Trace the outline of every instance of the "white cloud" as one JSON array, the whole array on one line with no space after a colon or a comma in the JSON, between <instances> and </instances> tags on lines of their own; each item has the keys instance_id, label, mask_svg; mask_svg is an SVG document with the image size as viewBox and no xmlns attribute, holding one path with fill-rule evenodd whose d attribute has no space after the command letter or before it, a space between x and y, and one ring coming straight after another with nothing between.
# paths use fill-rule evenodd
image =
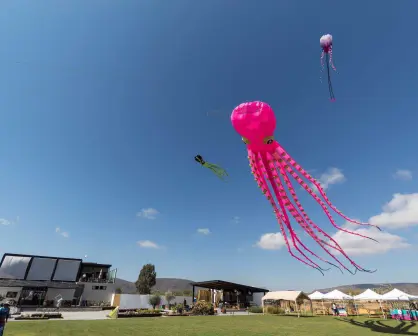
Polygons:
<instances>
[{"instance_id":1,"label":"white cloud","mask_svg":"<svg viewBox=\"0 0 418 336\"><path fill-rule=\"evenodd\" d=\"M209 229L207 228L200 228L196 231L199 233L205 235L209 235L211 233Z\"/></svg>"},{"instance_id":2,"label":"white cloud","mask_svg":"<svg viewBox=\"0 0 418 336\"><path fill-rule=\"evenodd\" d=\"M137 214L138 217L141 217L152 220L155 220L158 215L160 214L156 209L152 208L143 208L145 209L141 209Z\"/></svg>"},{"instance_id":3,"label":"white cloud","mask_svg":"<svg viewBox=\"0 0 418 336\"><path fill-rule=\"evenodd\" d=\"M138 246L142 247L143 248L149 248L156 249L160 248L160 246L154 242L153 242L149 240L145 240L143 241L139 241L137 242Z\"/></svg>"},{"instance_id":4,"label":"white cloud","mask_svg":"<svg viewBox=\"0 0 418 336\"><path fill-rule=\"evenodd\" d=\"M374 239L378 241L378 243L366 238L364 238L341 231L338 231L333 237L339 244L344 251L350 256L370 254L382 254L394 249L398 249L407 248L411 246L404 238L387 232L380 231L375 228L367 228L353 229L354 225L345 225L343 227L349 230ZM340 254L333 250L333 254ZM334 243L328 242L332 245Z\"/></svg>"},{"instance_id":5,"label":"white cloud","mask_svg":"<svg viewBox=\"0 0 418 336\"><path fill-rule=\"evenodd\" d=\"M409 170L402 169L398 169L394 175L392 176L396 179L403 180L405 181L412 180L412 172Z\"/></svg>"},{"instance_id":6,"label":"white cloud","mask_svg":"<svg viewBox=\"0 0 418 336\"><path fill-rule=\"evenodd\" d=\"M64 231L61 231L60 227L57 227L55 230L55 232L64 237L65 238L69 238L69 233Z\"/></svg>"},{"instance_id":7,"label":"white cloud","mask_svg":"<svg viewBox=\"0 0 418 336\"><path fill-rule=\"evenodd\" d=\"M344 175L340 169L333 167L331 167L327 169L327 171L322 174L318 180L324 190L328 188L330 185L334 184L338 184L342 183L346 181L346 179Z\"/></svg>"},{"instance_id":8,"label":"white cloud","mask_svg":"<svg viewBox=\"0 0 418 336\"><path fill-rule=\"evenodd\" d=\"M418 193L410 194L403 194L397 193L393 195L392 200L383 206L383 212L380 214L372 217L368 220L372 224L391 229L403 228L411 226L418 225Z\"/></svg>"},{"instance_id":9,"label":"white cloud","mask_svg":"<svg viewBox=\"0 0 418 336\"><path fill-rule=\"evenodd\" d=\"M240 217L238 216L234 216L232 219L232 221L236 224L240 223Z\"/></svg>"},{"instance_id":10,"label":"white cloud","mask_svg":"<svg viewBox=\"0 0 418 336\"><path fill-rule=\"evenodd\" d=\"M12 222L6 219L2 218L0 218L0 225L4 225L6 226L12 224Z\"/></svg>"},{"instance_id":11,"label":"white cloud","mask_svg":"<svg viewBox=\"0 0 418 336\"><path fill-rule=\"evenodd\" d=\"M286 245L283 236L279 232L277 233L267 233L261 236L259 240L255 245L256 246L262 249L271 250L277 250Z\"/></svg>"}]
</instances>

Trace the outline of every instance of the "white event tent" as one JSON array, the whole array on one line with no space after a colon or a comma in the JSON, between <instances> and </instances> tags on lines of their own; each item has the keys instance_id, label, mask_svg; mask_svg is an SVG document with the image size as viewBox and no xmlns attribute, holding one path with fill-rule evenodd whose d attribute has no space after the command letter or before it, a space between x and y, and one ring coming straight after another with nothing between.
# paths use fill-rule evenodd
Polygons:
<instances>
[{"instance_id":1,"label":"white event tent","mask_svg":"<svg viewBox=\"0 0 418 336\"><path fill-rule=\"evenodd\" d=\"M383 300L382 295L379 294L370 289L367 289L362 293L353 297L354 300L379 300L379 301Z\"/></svg>"},{"instance_id":2,"label":"white event tent","mask_svg":"<svg viewBox=\"0 0 418 336\"><path fill-rule=\"evenodd\" d=\"M325 300L349 300L353 299L353 297L342 292L338 290L334 290L324 295L322 299Z\"/></svg>"},{"instance_id":3,"label":"white event tent","mask_svg":"<svg viewBox=\"0 0 418 336\"><path fill-rule=\"evenodd\" d=\"M324 294L318 291L315 291L315 292L309 295L308 295L311 300L323 300Z\"/></svg>"},{"instance_id":4,"label":"white event tent","mask_svg":"<svg viewBox=\"0 0 418 336\"><path fill-rule=\"evenodd\" d=\"M315 291L315 292L307 296L313 301L322 301L322 310L324 315L326 314L326 310L324 305L324 301L323 300L324 294L318 291Z\"/></svg>"},{"instance_id":5,"label":"white event tent","mask_svg":"<svg viewBox=\"0 0 418 336\"><path fill-rule=\"evenodd\" d=\"M403 292L400 290L395 288L391 291L387 293L382 295L382 300L389 301L407 301L411 300L418 299L418 296L411 295Z\"/></svg>"},{"instance_id":6,"label":"white event tent","mask_svg":"<svg viewBox=\"0 0 418 336\"><path fill-rule=\"evenodd\" d=\"M383 296L377 293L370 289L367 289L362 293L353 297L354 300L360 300L358 301L365 300L375 300L379 302L379 306L382 313L382 316L385 320L386 316L381 303L383 299ZM358 310L357 313L358 315Z\"/></svg>"}]
</instances>

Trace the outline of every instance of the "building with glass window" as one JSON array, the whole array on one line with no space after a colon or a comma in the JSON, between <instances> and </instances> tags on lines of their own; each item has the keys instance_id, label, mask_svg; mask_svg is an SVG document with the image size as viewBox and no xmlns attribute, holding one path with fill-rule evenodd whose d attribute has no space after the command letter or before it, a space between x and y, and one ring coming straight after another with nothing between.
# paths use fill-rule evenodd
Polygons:
<instances>
[{"instance_id":1,"label":"building with glass window","mask_svg":"<svg viewBox=\"0 0 418 336\"><path fill-rule=\"evenodd\" d=\"M21 306L51 306L61 299L61 307L76 305L96 305L110 302L112 295L115 291L115 282L117 269L111 270L111 265L85 262L81 259L5 253L2 258L0 264L0 298L3 302L13 300Z\"/></svg>"}]
</instances>

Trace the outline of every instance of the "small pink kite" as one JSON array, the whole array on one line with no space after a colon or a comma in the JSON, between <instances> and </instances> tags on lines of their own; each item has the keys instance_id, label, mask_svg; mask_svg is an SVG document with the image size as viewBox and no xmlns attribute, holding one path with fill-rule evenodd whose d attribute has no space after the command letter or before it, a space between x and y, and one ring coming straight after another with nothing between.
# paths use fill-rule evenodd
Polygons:
<instances>
[{"instance_id":1,"label":"small pink kite","mask_svg":"<svg viewBox=\"0 0 418 336\"><path fill-rule=\"evenodd\" d=\"M330 99L332 102L335 101L335 97L333 91L330 74L330 71L329 67L330 65L335 72L336 68L333 63L333 48L332 50L333 40L332 35L328 34L325 35L323 35L320 39L320 45L322 49L321 58L321 62L322 72L324 69L324 57L326 58L326 62L328 82L329 91L330 95Z\"/></svg>"},{"instance_id":2,"label":"small pink kite","mask_svg":"<svg viewBox=\"0 0 418 336\"><path fill-rule=\"evenodd\" d=\"M264 102L256 101L241 104L234 109L231 116L231 121L234 128L242 137L243 142L247 145L248 154L251 170L259 187L266 196L272 206L289 253L295 258L307 265L318 270L323 274L324 270L305 253L306 252L324 262L338 268L343 272L340 267L322 258L307 248L297 235L291 225L289 213L311 238L333 259L343 268L354 275L357 271L372 272L361 267L349 258L345 252L335 240L312 221L303 208L295 192L290 176L310 194L320 206L333 226L339 230L364 238L373 239L340 227L334 222L328 207L349 222L360 225L375 226L370 224L358 222L347 217L338 210L334 206L327 197L319 182L311 176L292 158L274 138L273 134L276 126L276 120L272 108ZM337 251L348 260L355 269L354 273L350 270L332 254L331 250ZM302 177L315 186L323 199L318 196L311 187ZM288 230L292 246L290 244L285 228ZM294 255L297 250L301 257Z\"/></svg>"}]
</instances>

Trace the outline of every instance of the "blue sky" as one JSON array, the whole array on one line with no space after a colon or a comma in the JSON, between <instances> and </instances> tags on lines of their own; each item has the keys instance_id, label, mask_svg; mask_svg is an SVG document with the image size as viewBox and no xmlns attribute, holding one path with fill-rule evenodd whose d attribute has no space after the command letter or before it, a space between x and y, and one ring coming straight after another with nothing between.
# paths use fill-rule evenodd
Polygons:
<instances>
[{"instance_id":1,"label":"blue sky","mask_svg":"<svg viewBox=\"0 0 418 336\"><path fill-rule=\"evenodd\" d=\"M278 289L310 289L349 283L415 281L418 274L410 265L418 237L418 162L416 158L418 116L417 111L418 45L415 41L417 1L380 2L378 7L359 1L187 1L138 1L76 0L57 3L53 0L9 1L0 4L0 101L1 121L0 144L0 228L2 252L9 252L86 258L90 261L111 263L119 269L117 276L134 281L142 264L154 262L159 276L198 280L221 279ZM265 250L256 244L263 234L280 232L271 210L249 172L245 146L231 126L229 115L236 105L248 100L264 100L275 109L277 120L276 138L301 165L328 186L327 191L333 203L347 215L365 221L372 217L385 229L380 245L338 236L359 264L379 271L373 274L342 275L337 271L328 272L324 277L290 257L280 241L264 241ZM329 103L326 83L320 83L320 35L333 33L335 64L339 73L332 74L336 103ZM230 178L226 184L194 162L193 157L199 153L206 159L227 168ZM298 190L309 214L332 235L336 231L322 216L320 209L302 190ZM381 208L393 199L393 194L399 194L386 210L393 213L389 216ZM316 245L297 229L309 246ZM198 229L209 229L209 234L198 233ZM137 242L149 241L143 248Z\"/></svg>"}]
</instances>

